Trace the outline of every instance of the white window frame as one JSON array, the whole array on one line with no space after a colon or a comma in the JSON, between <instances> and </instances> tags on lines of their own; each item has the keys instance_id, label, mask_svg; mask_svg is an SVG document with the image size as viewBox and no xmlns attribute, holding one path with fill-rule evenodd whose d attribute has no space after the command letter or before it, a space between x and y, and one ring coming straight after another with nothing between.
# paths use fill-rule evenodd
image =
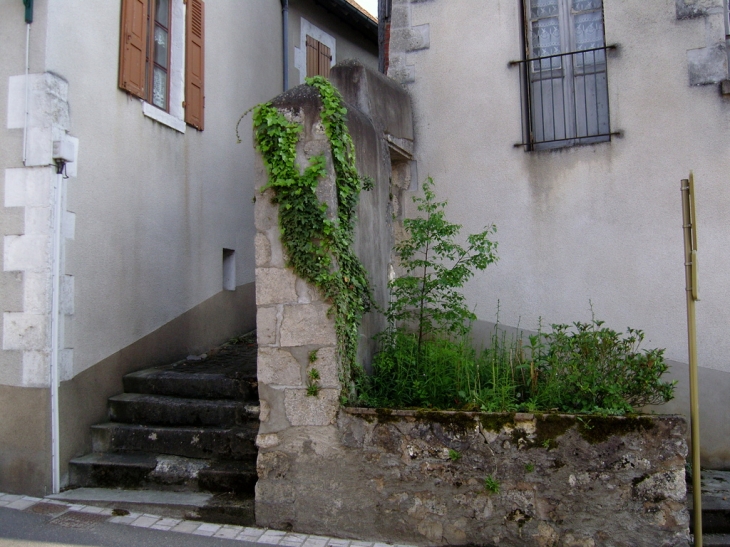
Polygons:
<instances>
[{"instance_id":1,"label":"white window frame","mask_svg":"<svg viewBox=\"0 0 730 547\"><path fill-rule=\"evenodd\" d=\"M336 65L336 39L332 36L314 25L302 17L300 28L300 46L295 48L295 59L294 66L298 69L300 76L300 84L305 83L305 79L307 75L306 48L306 38L309 36L323 44L329 48L331 53L332 58L330 67Z\"/></svg>"},{"instance_id":2,"label":"white window frame","mask_svg":"<svg viewBox=\"0 0 730 547\"><path fill-rule=\"evenodd\" d=\"M142 112L146 116L181 133L186 132L185 114L183 106L185 85L185 22L186 8L184 0L171 0L170 45L169 88L169 113L142 99Z\"/></svg>"}]
</instances>

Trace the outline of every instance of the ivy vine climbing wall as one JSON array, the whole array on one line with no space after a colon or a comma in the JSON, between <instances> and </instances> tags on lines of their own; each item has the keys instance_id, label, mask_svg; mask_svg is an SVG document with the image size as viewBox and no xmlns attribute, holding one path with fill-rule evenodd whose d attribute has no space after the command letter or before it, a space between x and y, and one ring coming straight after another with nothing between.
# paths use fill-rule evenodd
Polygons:
<instances>
[{"instance_id":1,"label":"ivy vine climbing wall","mask_svg":"<svg viewBox=\"0 0 730 547\"><path fill-rule=\"evenodd\" d=\"M253 109L253 122L256 145L262 155L268 174L268 184L260 190L272 189L274 195L273 201L279 206L279 223L282 243L287 253L289 264L297 275L314 285L331 304L330 312L334 318L340 369L340 379L344 390L343 399L354 395L354 377L360 369L356 359L359 329L363 316L373 305L370 287L365 269L353 250L357 203L362 188L370 189L373 181L360 176L357 171L355 149L346 124L347 111L339 92L323 77L316 77L305 80L307 84L317 89L322 101L321 120L331 147L331 153L336 179L337 201L337 215L328 215L327 205L319 201L316 191L319 180L325 176L327 171L325 155L312 157L302 173L296 163L296 148L302 128L300 124L290 121L270 103L261 104Z\"/></svg>"}]
</instances>

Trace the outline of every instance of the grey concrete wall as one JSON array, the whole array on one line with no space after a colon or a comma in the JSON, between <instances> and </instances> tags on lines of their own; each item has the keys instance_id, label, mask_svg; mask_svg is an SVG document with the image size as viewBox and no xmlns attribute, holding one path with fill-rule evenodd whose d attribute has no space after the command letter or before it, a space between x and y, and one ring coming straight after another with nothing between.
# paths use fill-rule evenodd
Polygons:
<instances>
[{"instance_id":1,"label":"grey concrete wall","mask_svg":"<svg viewBox=\"0 0 730 547\"><path fill-rule=\"evenodd\" d=\"M48 378L50 307L50 218L53 177L49 148L52 140L67 133L78 139L78 159L70 166L64 199L62 266L62 311L61 394L62 454L66 460L87 448L90 422L104 419L105 400L119 384L122 373L215 345L254 326L253 173L254 150L250 135L244 131L242 144L237 144L234 128L241 113L281 90L281 22L279 1L206 2L205 131L199 132L178 121L144 115L149 108L117 87L121 2L36 0L30 43L31 103L28 168L23 166L23 128L16 122L22 105L26 29L22 3L2 0L0 30L4 46L0 70L0 179L4 198L0 222L3 238L3 270L0 282L3 323L0 383L13 391L3 408L4 424L25 423L33 445L4 429L0 430L2 490L41 494L50 490L50 472ZM236 292L223 291L222 249L236 250ZM173 20L173 42L182 38L181 18ZM29 466L24 480L7 478L24 465ZM181 49L173 52L173 71L182 67ZM25 394L36 406L9 403ZM183 107L173 99L169 113L180 116ZM174 0L175 11L181 16L182 1Z\"/></svg>"},{"instance_id":2,"label":"grey concrete wall","mask_svg":"<svg viewBox=\"0 0 730 547\"><path fill-rule=\"evenodd\" d=\"M404 82L412 97L416 127L416 151L421 177L434 176L438 198L448 200L447 216L464 226L462 233L476 233L487 223L497 224L500 261L468 284L465 294L480 320L493 322L500 302L500 323L535 331L540 317L544 324L590 320L590 301L597 317L619 331L627 326L645 330L647 347L666 347L668 360L687 362L680 180L695 170L698 219L701 299L697 306L699 362L721 387L728 384L730 341L724 331L730 320L730 293L727 289L727 219L730 203L727 174L730 170L730 102L720 94L717 85L692 85L693 50L716 47L725 37L720 14L708 9L695 18L680 19L675 0L652 2L605 2L606 44L620 44L617 52L607 55L611 128L623 134L607 143L528 153L513 146L522 139L519 72L507 63L522 56L520 2L499 0L495 2L430 0L414 2L394 1L390 74ZM709 403L704 428L725 432L721 416L727 415L727 404ZM705 455L727 453L727 434L704 434ZM730 460L706 459L707 464L728 466ZM687 377L681 374L679 392L686 392ZM693 2L709 8L712 2Z\"/></svg>"},{"instance_id":3,"label":"grey concrete wall","mask_svg":"<svg viewBox=\"0 0 730 547\"><path fill-rule=\"evenodd\" d=\"M397 168L388 139L395 140L412 150L413 142L413 124L410 100L401 87L372 68L358 61L350 60L333 67L331 79L349 105L348 126L356 146L358 170L361 175L371 177L376 183L373 190L361 193L356 230L355 249L367 271L375 299L381 310L386 308L389 297L388 282L389 268L393 262L392 249L398 227L397 211L403 188L398 185ZM369 370L373 354L377 348L372 336L386 329L387 324L382 313L376 309L364 317L358 359Z\"/></svg>"},{"instance_id":4,"label":"grey concrete wall","mask_svg":"<svg viewBox=\"0 0 730 547\"><path fill-rule=\"evenodd\" d=\"M80 139L79 176L69 187L69 209L76 213L76 239L68 247L67 272L76 276L76 297L73 330L74 374L78 374L222 291L222 248L236 250L236 282L238 286L253 282L253 180L249 166L253 164L253 144L245 131L242 144L237 144L233 128L241 112L275 94L281 86L281 41L280 10L277 2L242 3L233 1L206 2L205 131L199 132L188 126L184 135L143 115L141 102L117 88L120 2L94 3L61 1L53 4L54 24L49 33L47 69L62 75L69 81L69 101L72 111L71 132ZM89 29L83 33L68 33L68 27ZM244 308L237 313L254 313Z\"/></svg>"},{"instance_id":5,"label":"grey concrete wall","mask_svg":"<svg viewBox=\"0 0 730 547\"><path fill-rule=\"evenodd\" d=\"M2 442L0 453L0 491L8 493L41 496L51 493L50 426L50 389L9 386L0 386L0 412L3 418L0 422L0 438Z\"/></svg>"}]
</instances>

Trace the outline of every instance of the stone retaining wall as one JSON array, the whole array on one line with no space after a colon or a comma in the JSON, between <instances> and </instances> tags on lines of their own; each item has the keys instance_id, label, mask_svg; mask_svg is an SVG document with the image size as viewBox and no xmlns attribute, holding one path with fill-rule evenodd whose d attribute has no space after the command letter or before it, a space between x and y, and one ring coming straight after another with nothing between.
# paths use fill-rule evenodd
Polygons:
<instances>
[{"instance_id":1,"label":"stone retaining wall","mask_svg":"<svg viewBox=\"0 0 730 547\"><path fill-rule=\"evenodd\" d=\"M266 503L257 502L257 523L306 533L335 534L364 539L432 545L481 545L558 547L633 546L687 546L689 541L684 462L687 451L685 419L677 416L615 417L585 417L521 414L508 415L402 411L386 412L367 409L341 409L336 424L327 428L308 428L259 454L259 492L266 492Z\"/></svg>"}]
</instances>

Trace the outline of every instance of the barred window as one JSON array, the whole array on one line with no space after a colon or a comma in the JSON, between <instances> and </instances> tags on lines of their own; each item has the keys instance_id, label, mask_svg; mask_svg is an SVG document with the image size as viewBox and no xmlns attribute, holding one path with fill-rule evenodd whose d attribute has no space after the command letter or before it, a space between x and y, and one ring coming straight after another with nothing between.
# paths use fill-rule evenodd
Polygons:
<instances>
[{"instance_id":1,"label":"barred window","mask_svg":"<svg viewBox=\"0 0 730 547\"><path fill-rule=\"evenodd\" d=\"M602 0L523 0L525 12L525 53L523 61L518 62L522 69L524 119L523 128L524 133L523 144L529 149L543 149L606 141L611 137L609 114L606 47L604 33Z\"/></svg>"}]
</instances>

